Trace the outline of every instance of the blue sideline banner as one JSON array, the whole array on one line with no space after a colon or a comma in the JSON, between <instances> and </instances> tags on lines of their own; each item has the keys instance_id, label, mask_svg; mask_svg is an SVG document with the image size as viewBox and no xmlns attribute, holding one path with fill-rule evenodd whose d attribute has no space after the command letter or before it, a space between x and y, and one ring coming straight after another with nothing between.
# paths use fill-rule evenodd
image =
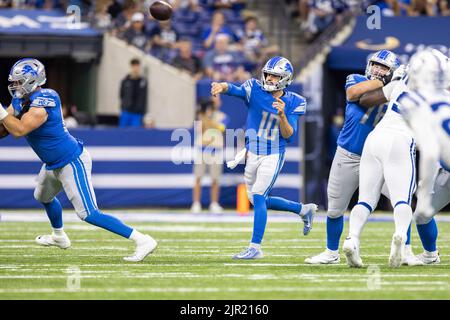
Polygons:
<instances>
[{"instance_id":1,"label":"blue sideline banner","mask_svg":"<svg viewBox=\"0 0 450 320\"><path fill-rule=\"evenodd\" d=\"M78 129L70 130L71 134L82 140L93 159L93 183L100 208L123 207L183 207L187 208L191 205L192 187L194 183L193 166L190 162L192 155L192 145L180 147L180 141L172 130L142 129L114 129ZM10 136L0 141L0 208L32 208L40 206L32 196L37 176L42 164L24 139L15 139ZM297 142L287 148L285 165L274 187L273 194L286 197L298 201L302 182L299 166L303 154ZM235 170L229 171L224 164L224 172L221 182L221 204L233 208L236 203L236 186L243 181L243 165L239 165ZM208 178L204 178L203 205L209 204L209 187L212 181ZM72 206L62 192L58 197L65 208ZM234 150L230 150L230 156L234 157Z\"/></svg>"},{"instance_id":2,"label":"blue sideline banner","mask_svg":"<svg viewBox=\"0 0 450 320\"><path fill-rule=\"evenodd\" d=\"M379 50L385 49L390 50L399 55L402 63L406 63L411 55L420 50L428 46L435 48L448 55L450 51L450 17L382 17L381 22L380 29L369 29L367 25L367 15L358 17L352 33L346 41L341 45L333 48L328 58L328 66L333 69L352 70L357 70L364 69L369 55Z\"/></svg>"}]
</instances>

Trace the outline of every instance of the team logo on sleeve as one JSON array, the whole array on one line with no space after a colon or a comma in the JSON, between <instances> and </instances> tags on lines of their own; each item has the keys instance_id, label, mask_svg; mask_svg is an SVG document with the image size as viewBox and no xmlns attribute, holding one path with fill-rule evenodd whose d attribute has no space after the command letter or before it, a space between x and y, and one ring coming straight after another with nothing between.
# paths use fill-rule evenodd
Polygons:
<instances>
[{"instance_id":1,"label":"team logo on sleeve","mask_svg":"<svg viewBox=\"0 0 450 320\"><path fill-rule=\"evenodd\" d=\"M31 106L46 107L56 107L56 103L54 99L50 98L41 97L37 97L32 101Z\"/></svg>"},{"instance_id":2,"label":"team logo on sleeve","mask_svg":"<svg viewBox=\"0 0 450 320\"><path fill-rule=\"evenodd\" d=\"M303 102L292 111L294 113L305 113L306 107L306 103Z\"/></svg>"}]
</instances>

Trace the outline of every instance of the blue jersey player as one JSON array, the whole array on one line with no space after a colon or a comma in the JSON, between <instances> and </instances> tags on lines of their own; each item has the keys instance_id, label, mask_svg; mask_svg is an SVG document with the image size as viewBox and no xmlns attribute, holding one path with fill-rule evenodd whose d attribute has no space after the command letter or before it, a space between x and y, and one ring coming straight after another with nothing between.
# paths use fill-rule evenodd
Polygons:
<instances>
[{"instance_id":1,"label":"blue jersey player","mask_svg":"<svg viewBox=\"0 0 450 320\"><path fill-rule=\"evenodd\" d=\"M347 102L345 114L345 122L337 141L338 145L329 176L327 193L328 197L327 224L327 247L325 251L315 256L306 259L305 262L311 264L335 264L340 262L339 250L339 243L344 224L344 214L354 193L359 186L359 168L361 155L366 138L383 116L386 109L384 104L374 105L369 99L364 104L361 98L372 92L391 90L393 86L392 78L402 77L394 73L400 65L400 61L392 51L382 50L373 54L367 63L365 75L352 74L347 77L345 87ZM408 258L415 259L411 251ZM382 192L387 196L386 187ZM409 245L409 229L408 232L408 241Z\"/></svg>"},{"instance_id":2,"label":"blue jersey player","mask_svg":"<svg viewBox=\"0 0 450 320\"><path fill-rule=\"evenodd\" d=\"M89 154L80 141L74 138L66 129L62 114L60 98L55 90L41 88L46 81L45 69L43 64L36 59L26 58L16 62L11 69L8 79L11 83L8 88L13 98L11 104L6 110L0 106L0 121L9 133L16 137L25 137L28 143L43 163L38 179L38 184L34 192L35 199L43 204L53 229L52 235L37 236L36 241L39 245L54 246L65 249L72 244L63 229L62 208L56 196L60 191L64 190L68 198L72 203L79 217L86 222L110 231L120 236L136 241L136 250L133 256L123 258L127 261L141 261L156 248L157 243L151 236L145 235L126 225L116 218L103 213L98 209L95 195L91 180L91 174L92 162Z\"/></svg>"},{"instance_id":3,"label":"blue jersey player","mask_svg":"<svg viewBox=\"0 0 450 320\"><path fill-rule=\"evenodd\" d=\"M233 257L235 259L255 259L262 258L263 254L260 248L264 233L267 219L267 209L271 209L292 212L300 216L304 223L303 234L307 235L312 228L313 216L317 209L317 204L303 204L278 197L271 197L269 194L283 166L286 146L297 134L297 125L299 117L305 113L306 102L304 98L297 94L284 89L293 81L293 67L287 59L282 57L273 57L267 62L262 70L261 82L251 78L239 87L227 82L218 83L212 82L211 95L224 94L234 96L244 100L248 108L248 112L246 128L246 163L244 176L249 200L254 206L254 223L252 240L248 248Z\"/></svg>"}]
</instances>

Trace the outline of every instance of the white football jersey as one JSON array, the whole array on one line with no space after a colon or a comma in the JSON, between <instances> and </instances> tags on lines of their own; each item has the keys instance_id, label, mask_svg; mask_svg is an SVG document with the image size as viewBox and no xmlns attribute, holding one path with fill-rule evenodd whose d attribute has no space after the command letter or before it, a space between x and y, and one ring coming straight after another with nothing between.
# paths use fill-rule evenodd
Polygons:
<instances>
[{"instance_id":1,"label":"white football jersey","mask_svg":"<svg viewBox=\"0 0 450 320\"><path fill-rule=\"evenodd\" d=\"M406 80L400 80L393 89L390 97L388 107L385 114L383 118L375 128L374 130L388 130L403 133L407 135L412 136L413 134L409 126L403 116L400 112L398 100L401 95L408 90L406 84Z\"/></svg>"},{"instance_id":2,"label":"white football jersey","mask_svg":"<svg viewBox=\"0 0 450 320\"><path fill-rule=\"evenodd\" d=\"M423 144L430 144L432 140L436 141L439 152L439 157L447 167L450 165L450 95L447 91L431 92L427 91L417 92L410 91L400 97L399 102L400 109L406 120L411 126L415 136L422 135ZM418 140L420 150L420 142Z\"/></svg>"}]
</instances>

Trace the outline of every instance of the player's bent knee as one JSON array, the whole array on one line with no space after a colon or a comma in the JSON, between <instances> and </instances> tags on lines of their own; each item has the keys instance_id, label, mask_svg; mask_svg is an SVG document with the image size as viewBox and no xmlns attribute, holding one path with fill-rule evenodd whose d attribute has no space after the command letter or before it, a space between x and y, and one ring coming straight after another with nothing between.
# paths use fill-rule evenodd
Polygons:
<instances>
[{"instance_id":1,"label":"player's bent knee","mask_svg":"<svg viewBox=\"0 0 450 320\"><path fill-rule=\"evenodd\" d=\"M51 197L45 196L44 192L42 192L42 189L35 189L33 194L35 199L36 200L41 203L50 203L54 198L55 197Z\"/></svg>"},{"instance_id":2,"label":"player's bent knee","mask_svg":"<svg viewBox=\"0 0 450 320\"><path fill-rule=\"evenodd\" d=\"M83 221L85 221L88 215L86 210L81 211L77 212L77 216Z\"/></svg>"},{"instance_id":3,"label":"player's bent knee","mask_svg":"<svg viewBox=\"0 0 450 320\"><path fill-rule=\"evenodd\" d=\"M331 209L330 211L330 208L327 212L327 216L330 218L335 219L341 217L344 213L343 211L339 210L335 210Z\"/></svg>"},{"instance_id":4,"label":"player's bent knee","mask_svg":"<svg viewBox=\"0 0 450 320\"><path fill-rule=\"evenodd\" d=\"M432 220L433 216L434 215L428 215L424 213L415 213L414 215L414 219L417 225L423 225L427 224Z\"/></svg>"}]
</instances>

